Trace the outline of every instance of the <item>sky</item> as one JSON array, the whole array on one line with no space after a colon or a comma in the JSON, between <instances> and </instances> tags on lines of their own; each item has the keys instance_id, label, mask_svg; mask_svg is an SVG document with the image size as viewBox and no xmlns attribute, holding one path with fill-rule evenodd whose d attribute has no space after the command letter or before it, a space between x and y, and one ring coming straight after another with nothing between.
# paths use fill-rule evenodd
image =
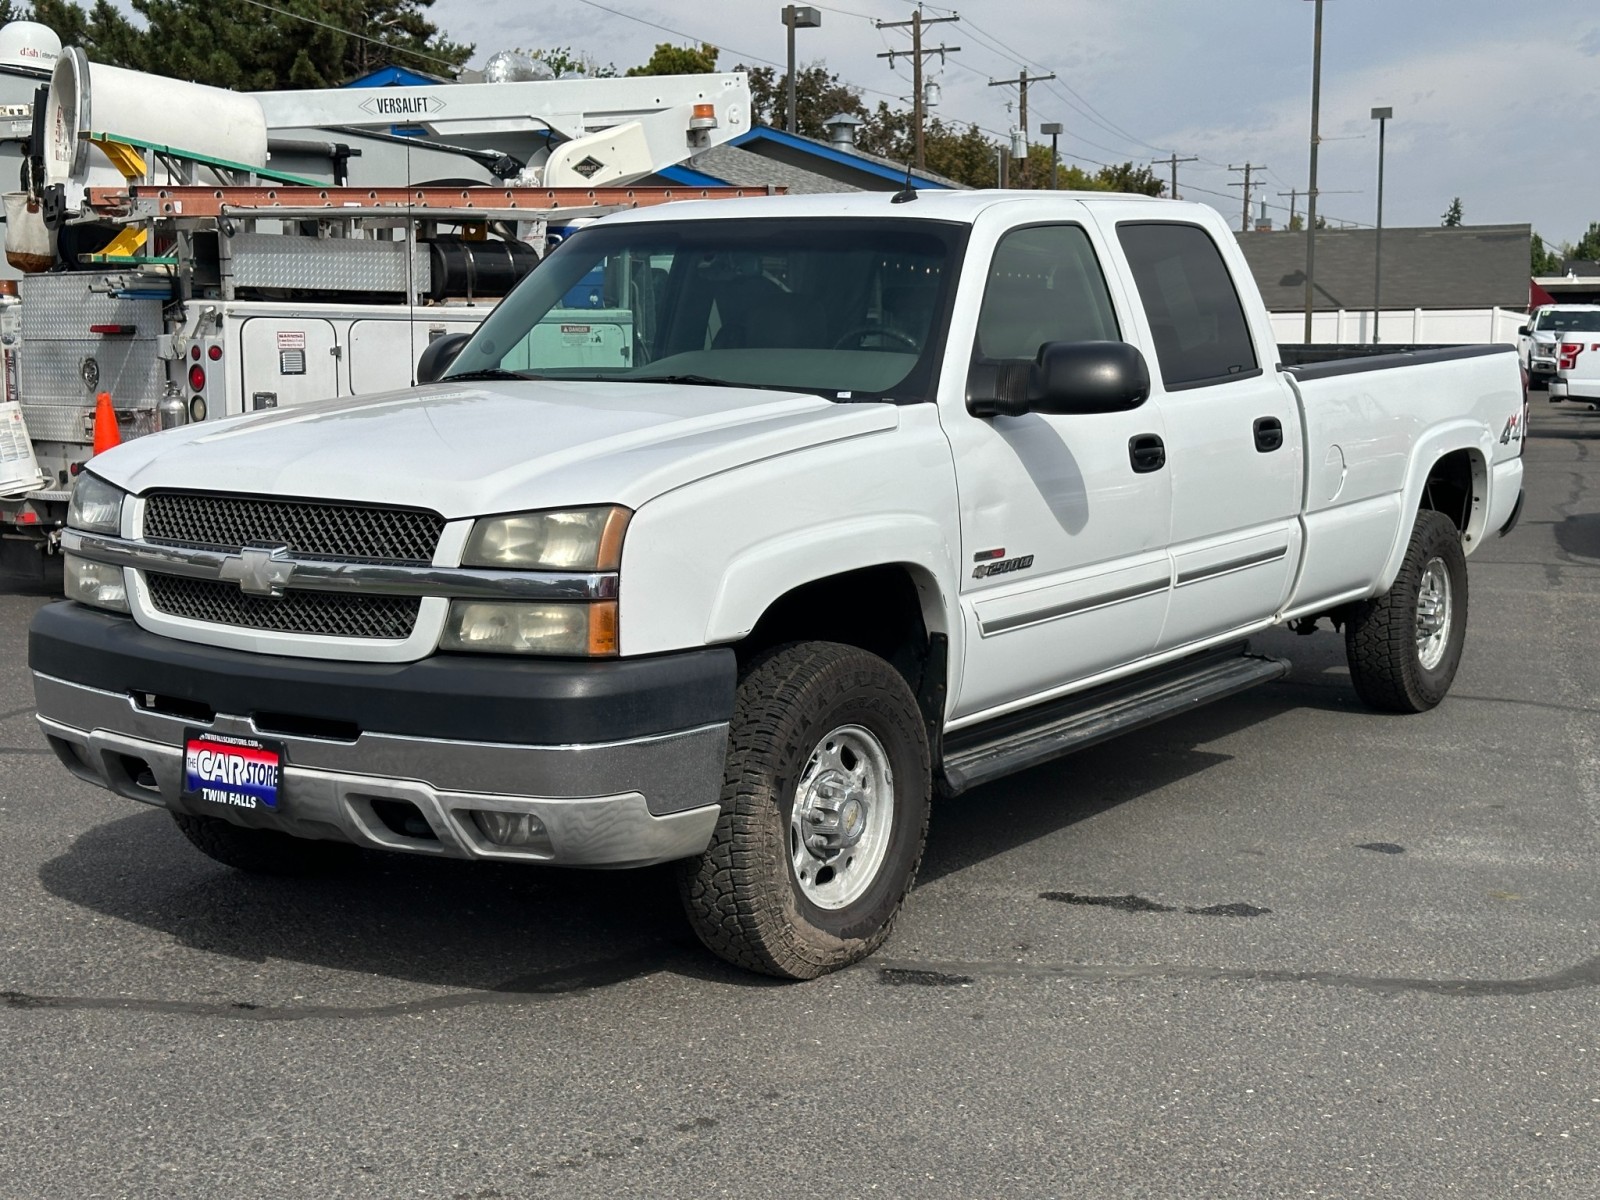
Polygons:
<instances>
[{"instance_id":1,"label":"sky","mask_svg":"<svg viewBox=\"0 0 1600 1200\"><path fill-rule=\"evenodd\" d=\"M1333 223L1374 224L1379 140L1371 108L1392 105L1385 146L1384 226L1436 226L1456 196L1468 224L1528 223L1551 244L1578 239L1600 213L1600 0L1325 0L1318 207ZM1055 73L1058 78L1030 88L1030 123L1062 122L1062 155L1091 170L1098 164L1197 155L1178 169L1182 196L1212 204L1238 226L1243 174L1228 167L1257 164L1254 215L1262 202L1281 228L1294 190L1303 196L1308 170L1315 0L978 0L954 8L925 5L925 16L961 16L926 30L925 44L961 48L928 68L942 86L938 117L1001 135L1015 124L1015 87L989 87L989 80ZM429 15L453 40L476 43L475 67L499 49L567 47L624 68L644 62L658 42L718 45L720 66L784 64L785 36L779 0L542 0L537 5L435 0ZM902 57L893 70L879 52L909 47L909 30L878 29L875 21L909 19L909 0L840 0L821 4L822 26L796 33L800 64L819 62L860 90L868 105L910 97L910 62Z\"/></svg>"}]
</instances>

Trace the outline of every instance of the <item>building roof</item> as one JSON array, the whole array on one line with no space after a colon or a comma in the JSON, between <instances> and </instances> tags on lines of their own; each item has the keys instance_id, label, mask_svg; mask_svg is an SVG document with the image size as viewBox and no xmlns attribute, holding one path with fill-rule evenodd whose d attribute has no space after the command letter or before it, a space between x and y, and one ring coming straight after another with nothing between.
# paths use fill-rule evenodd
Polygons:
<instances>
[{"instance_id":1,"label":"building roof","mask_svg":"<svg viewBox=\"0 0 1600 1200\"><path fill-rule=\"evenodd\" d=\"M831 143L759 125L746 134L733 140L733 145L764 157L795 166L850 184L861 190L898 190L907 181L907 165L864 152L856 148L835 146ZM963 189L965 185L924 169L910 172L910 184L917 189Z\"/></svg>"},{"instance_id":2,"label":"building roof","mask_svg":"<svg viewBox=\"0 0 1600 1200\"><path fill-rule=\"evenodd\" d=\"M1383 309L1526 307L1529 297L1531 225L1390 228L1382 231L1382 305ZM1315 239L1315 306L1318 310L1371 309L1374 299L1376 231L1321 229ZM1268 232L1239 235L1238 240L1270 311L1303 311L1305 300L1306 237L1304 233Z\"/></svg>"},{"instance_id":3,"label":"building roof","mask_svg":"<svg viewBox=\"0 0 1600 1200\"><path fill-rule=\"evenodd\" d=\"M342 86L355 87L423 86L455 83L456 79L413 70L390 64L369 71L346 82Z\"/></svg>"},{"instance_id":4,"label":"building roof","mask_svg":"<svg viewBox=\"0 0 1600 1200\"><path fill-rule=\"evenodd\" d=\"M861 191L857 186L732 145L718 145L696 154L684 163L658 171L657 176L667 182L682 185L705 186L729 185L747 187L771 186L784 189L788 195L801 195Z\"/></svg>"}]
</instances>

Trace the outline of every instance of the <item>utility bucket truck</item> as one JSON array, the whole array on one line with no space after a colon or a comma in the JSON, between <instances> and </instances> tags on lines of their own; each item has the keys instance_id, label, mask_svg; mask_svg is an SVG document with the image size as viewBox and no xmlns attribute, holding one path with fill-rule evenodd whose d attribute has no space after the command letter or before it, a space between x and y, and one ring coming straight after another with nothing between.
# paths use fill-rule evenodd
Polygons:
<instances>
[{"instance_id":1,"label":"utility bucket truck","mask_svg":"<svg viewBox=\"0 0 1600 1200\"><path fill-rule=\"evenodd\" d=\"M0 544L54 554L75 478L92 451L98 395L108 393L121 441L178 425L258 410L409 386L420 354L442 335L470 331L541 257L557 229L623 209L675 199L742 195L741 190L633 187L632 182L747 129L750 96L744 75L557 81L243 95L94 64L70 48L59 58L35 128L32 208L50 225L54 269L22 277L19 298L0 311L9 456L0 469ZM549 336L606 347L617 342L616 308L631 310L627 279L598 277L573 290L569 313L551 318Z\"/></svg>"}]
</instances>

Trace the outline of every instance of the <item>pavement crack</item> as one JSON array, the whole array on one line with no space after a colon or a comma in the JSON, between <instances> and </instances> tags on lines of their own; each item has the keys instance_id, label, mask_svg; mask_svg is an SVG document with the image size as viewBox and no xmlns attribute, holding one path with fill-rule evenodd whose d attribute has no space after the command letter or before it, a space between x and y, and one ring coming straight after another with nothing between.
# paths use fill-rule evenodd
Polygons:
<instances>
[{"instance_id":1,"label":"pavement crack","mask_svg":"<svg viewBox=\"0 0 1600 1200\"><path fill-rule=\"evenodd\" d=\"M868 965L880 973L950 977L1039 980L1061 979L1109 983L1157 979L1208 982L1295 984L1348 989L1383 995L1414 993L1470 998L1487 998L1555 993L1600 985L1600 955L1553 974L1506 980L1460 979L1431 979L1401 976L1373 976L1318 970L1251 969L1170 965L1124 966L1105 964L1037 964L1024 962L872 960Z\"/></svg>"},{"instance_id":2,"label":"pavement crack","mask_svg":"<svg viewBox=\"0 0 1600 1200\"><path fill-rule=\"evenodd\" d=\"M616 957L554 968L511 979L490 989L464 991L428 998L372 1006L276 1005L239 1001L208 1002L131 997L50 995L11 990L0 991L0 1005L12 1010L109 1011L187 1016L261 1022L286 1022L310 1020L369 1020L491 1006L515 1006L609 987L661 971L678 948L663 943Z\"/></svg>"}]
</instances>

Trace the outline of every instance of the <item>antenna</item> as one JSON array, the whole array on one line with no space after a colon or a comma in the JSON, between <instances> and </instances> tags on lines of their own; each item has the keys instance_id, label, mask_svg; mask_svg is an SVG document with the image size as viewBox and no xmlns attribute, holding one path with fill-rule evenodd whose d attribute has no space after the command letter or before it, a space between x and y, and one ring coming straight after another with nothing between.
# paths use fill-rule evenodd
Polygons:
<instances>
[{"instance_id":1,"label":"antenna","mask_svg":"<svg viewBox=\"0 0 1600 1200\"><path fill-rule=\"evenodd\" d=\"M894 194L891 199L891 203L897 204L915 201L919 198L918 191L912 185L912 163L908 161L906 165L906 174L902 189Z\"/></svg>"},{"instance_id":2,"label":"antenna","mask_svg":"<svg viewBox=\"0 0 1600 1200\"><path fill-rule=\"evenodd\" d=\"M410 386L415 388L417 384L417 353L415 347L416 309L416 281L414 277L417 242L417 228L414 203L415 199L412 176L412 139L407 137L406 150L407 219L404 246L406 257L406 275L408 318L408 360L410 364Z\"/></svg>"}]
</instances>

